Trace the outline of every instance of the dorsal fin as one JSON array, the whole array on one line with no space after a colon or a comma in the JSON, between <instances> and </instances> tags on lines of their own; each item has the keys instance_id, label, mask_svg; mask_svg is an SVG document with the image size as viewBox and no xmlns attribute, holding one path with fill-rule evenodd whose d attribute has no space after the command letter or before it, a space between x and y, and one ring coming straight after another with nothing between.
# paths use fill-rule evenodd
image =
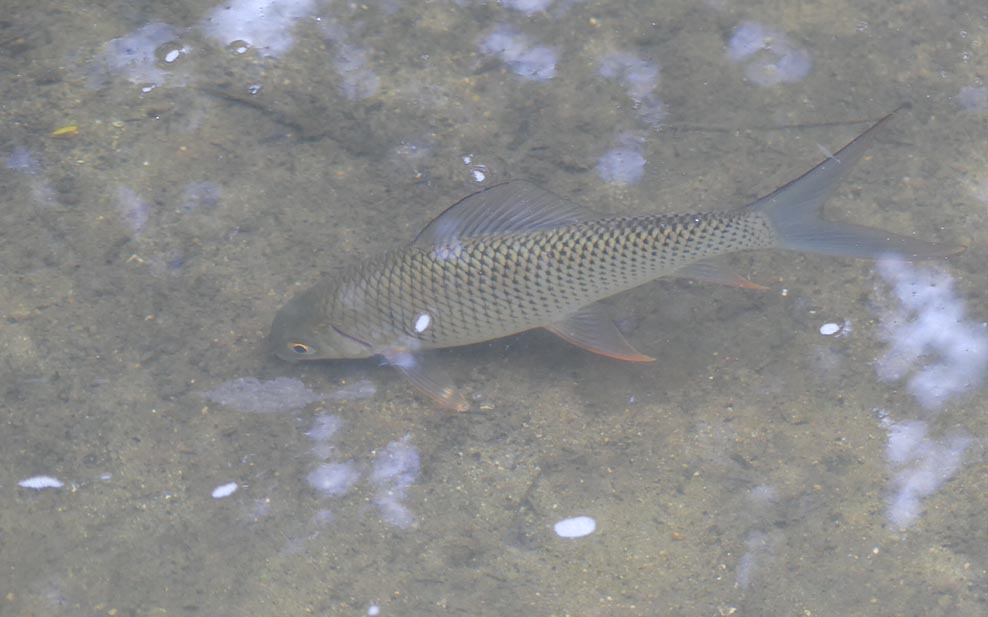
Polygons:
<instances>
[{"instance_id":1,"label":"dorsal fin","mask_svg":"<svg viewBox=\"0 0 988 617\"><path fill-rule=\"evenodd\" d=\"M511 231L526 231L555 227L594 217L589 211L550 192L523 181L514 181L497 185L471 195L451 206L427 225L415 239L413 245L432 245L450 242L460 238L472 237Z\"/></svg>"}]
</instances>

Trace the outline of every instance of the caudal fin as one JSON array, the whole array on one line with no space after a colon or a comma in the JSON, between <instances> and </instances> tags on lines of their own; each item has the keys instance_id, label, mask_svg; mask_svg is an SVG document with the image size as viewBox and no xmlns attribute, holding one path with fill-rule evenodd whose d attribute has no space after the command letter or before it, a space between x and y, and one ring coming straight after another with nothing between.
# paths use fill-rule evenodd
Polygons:
<instances>
[{"instance_id":1,"label":"caudal fin","mask_svg":"<svg viewBox=\"0 0 988 617\"><path fill-rule=\"evenodd\" d=\"M853 168L865 151L873 142L878 131L896 114L894 110L833 155L802 176L751 204L747 207L767 215L778 235L780 248L831 255L875 259L894 254L902 258L912 260L939 257L962 252L965 247L958 245L941 245L894 234L877 228L826 221L822 216L822 207L827 199Z\"/></svg>"}]
</instances>

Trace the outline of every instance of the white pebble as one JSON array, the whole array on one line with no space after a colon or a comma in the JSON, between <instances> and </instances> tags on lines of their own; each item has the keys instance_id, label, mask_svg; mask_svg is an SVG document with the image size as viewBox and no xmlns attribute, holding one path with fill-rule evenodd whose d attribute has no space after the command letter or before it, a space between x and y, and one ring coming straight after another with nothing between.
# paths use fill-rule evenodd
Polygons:
<instances>
[{"instance_id":1,"label":"white pebble","mask_svg":"<svg viewBox=\"0 0 988 617\"><path fill-rule=\"evenodd\" d=\"M592 517L584 516L580 516L561 520L554 525L554 530L557 535L564 538L576 538L586 536L592 533L596 530L596 522Z\"/></svg>"},{"instance_id":2,"label":"white pebble","mask_svg":"<svg viewBox=\"0 0 988 617\"><path fill-rule=\"evenodd\" d=\"M215 499L225 498L233 494L238 488L237 482L230 482L217 487L212 491L211 496Z\"/></svg>"},{"instance_id":3,"label":"white pebble","mask_svg":"<svg viewBox=\"0 0 988 617\"><path fill-rule=\"evenodd\" d=\"M181 54L180 50L174 49L176 50L169 51L165 56L164 61L167 63L171 63L178 59Z\"/></svg>"},{"instance_id":4,"label":"white pebble","mask_svg":"<svg viewBox=\"0 0 988 617\"><path fill-rule=\"evenodd\" d=\"M819 330L822 335L830 336L835 334L841 330L840 325L830 322L832 323L826 323L820 326Z\"/></svg>"},{"instance_id":5,"label":"white pebble","mask_svg":"<svg viewBox=\"0 0 988 617\"><path fill-rule=\"evenodd\" d=\"M368 608L367 613L370 617L375 617L380 614L380 608L377 604L373 604Z\"/></svg>"},{"instance_id":6,"label":"white pebble","mask_svg":"<svg viewBox=\"0 0 988 617\"><path fill-rule=\"evenodd\" d=\"M422 333L428 328L431 323L431 317L427 313L423 313L418 316L414 325L414 328L417 333Z\"/></svg>"},{"instance_id":7,"label":"white pebble","mask_svg":"<svg viewBox=\"0 0 988 617\"><path fill-rule=\"evenodd\" d=\"M18 486L25 488L38 490L48 488L60 488L64 486L63 482L51 476L35 476L18 482Z\"/></svg>"}]
</instances>

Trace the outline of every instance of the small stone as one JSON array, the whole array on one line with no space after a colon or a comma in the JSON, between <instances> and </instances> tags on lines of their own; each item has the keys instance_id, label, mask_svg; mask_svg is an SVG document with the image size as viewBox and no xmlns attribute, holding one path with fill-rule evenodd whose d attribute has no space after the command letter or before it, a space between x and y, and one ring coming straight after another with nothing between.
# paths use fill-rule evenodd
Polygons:
<instances>
[{"instance_id":1,"label":"small stone","mask_svg":"<svg viewBox=\"0 0 988 617\"><path fill-rule=\"evenodd\" d=\"M596 522L592 517L584 516L570 518L561 520L554 525L554 530L557 535L564 538L577 538L586 536L592 533L596 530Z\"/></svg>"}]
</instances>

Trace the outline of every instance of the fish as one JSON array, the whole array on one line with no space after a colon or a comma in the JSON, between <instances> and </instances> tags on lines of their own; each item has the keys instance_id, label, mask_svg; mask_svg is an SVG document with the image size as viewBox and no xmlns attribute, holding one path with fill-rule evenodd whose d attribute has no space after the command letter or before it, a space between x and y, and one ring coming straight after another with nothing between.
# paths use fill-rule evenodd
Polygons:
<instances>
[{"instance_id":1,"label":"fish","mask_svg":"<svg viewBox=\"0 0 988 617\"><path fill-rule=\"evenodd\" d=\"M910 261L958 254L964 246L936 244L865 226L827 221L822 215L823 205L896 112L892 112L802 176L741 208L686 214L602 215L527 182L513 181L496 185L463 198L426 225L411 244L367 259L322 279L284 304L273 320L268 343L274 354L287 362L380 357L403 374L411 384L443 408L466 412L471 404L449 376L429 355L428 350L466 346L542 327L582 349L627 362L651 362L656 360L633 347L598 302L662 277L682 277L752 289L765 289L711 260L721 255L757 249L777 249L874 260L893 255Z\"/></svg>"}]
</instances>

